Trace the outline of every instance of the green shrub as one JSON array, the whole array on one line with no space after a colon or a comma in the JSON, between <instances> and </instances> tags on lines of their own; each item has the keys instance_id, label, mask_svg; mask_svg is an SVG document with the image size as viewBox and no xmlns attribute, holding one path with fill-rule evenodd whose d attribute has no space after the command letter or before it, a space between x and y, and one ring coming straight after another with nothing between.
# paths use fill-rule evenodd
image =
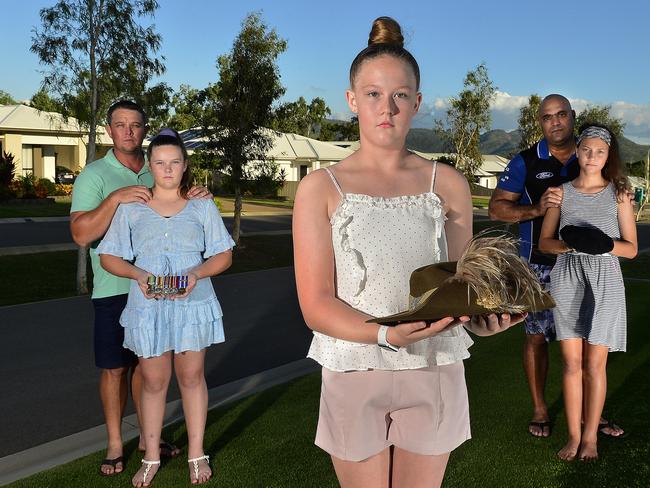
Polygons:
<instances>
[{"instance_id":1,"label":"green shrub","mask_svg":"<svg viewBox=\"0 0 650 488\"><path fill-rule=\"evenodd\" d=\"M36 189L36 177L32 174L28 174L17 178L18 186L20 189L17 196L24 199L33 198L37 198Z\"/></svg>"},{"instance_id":2,"label":"green shrub","mask_svg":"<svg viewBox=\"0 0 650 488\"><path fill-rule=\"evenodd\" d=\"M35 184L35 191L38 198L44 198L51 195L55 195L57 190L56 185L54 182L46 178L39 178Z\"/></svg>"},{"instance_id":3,"label":"green shrub","mask_svg":"<svg viewBox=\"0 0 650 488\"><path fill-rule=\"evenodd\" d=\"M220 200L217 199L219 198L214 197L213 199L220 213L223 212L223 206Z\"/></svg>"},{"instance_id":4,"label":"green shrub","mask_svg":"<svg viewBox=\"0 0 650 488\"><path fill-rule=\"evenodd\" d=\"M282 168L273 160L256 162L247 166L245 170L244 178L240 181L240 190L242 195L250 197L255 196L266 198L273 198L277 196L277 192L282 188L286 179L286 171ZM231 174L223 173L221 176L221 182L218 193L231 195L235 193Z\"/></svg>"},{"instance_id":5,"label":"green shrub","mask_svg":"<svg viewBox=\"0 0 650 488\"><path fill-rule=\"evenodd\" d=\"M10 153L4 152L0 154L0 200L5 200L16 197L15 193L12 187L12 182L15 172L14 156Z\"/></svg>"},{"instance_id":6,"label":"green shrub","mask_svg":"<svg viewBox=\"0 0 650 488\"><path fill-rule=\"evenodd\" d=\"M59 196L67 196L72 194L73 186L72 184L61 184L57 183L55 186L55 191L52 195Z\"/></svg>"},{"instance_id":7,"label":"green shrub","mask_svg":"<svg viewBox=\"0 0 650 488\"><path fill-rule=\"evenodd\" d=\"M286 179L286 173L284 169L279 166L276 162L271 160L259 163L255 166L256 172L255 178L248 181L248 190L254 195L266 197L272 197L276 196L279 189L281 189Z\"/></svg>"}]
</instances>

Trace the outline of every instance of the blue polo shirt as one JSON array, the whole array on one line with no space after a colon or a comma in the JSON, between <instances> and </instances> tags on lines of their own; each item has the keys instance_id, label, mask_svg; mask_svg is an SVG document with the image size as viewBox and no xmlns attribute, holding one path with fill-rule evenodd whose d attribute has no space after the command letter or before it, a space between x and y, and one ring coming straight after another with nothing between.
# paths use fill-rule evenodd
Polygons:
<instances>
[{"instance_id":1,"label":"blue polo shirt","mask_svg":"<svg viewBox=\"0 0 650 488\"><path fill-rule=\"evenodd\" d=\"M141 170L137 173L124 166L115 156L111 148L104 157L89 164L84 168L75 181L72 196L71 212L95 210L113 191L127 186L142 185L153 188L153 179L146 161ZM130 280L110 274L101 267L96 249L101 239L90 245L90 254L93 273L93 287L92 298L100 298L129 293Z\"/></svg>"},{"instance_id":2,"label":"blue polo shirt","mask_svg":"<svg viewBox=\"0 0 650 488\"><path fill-rule=\"evenodd\" d=\"M519 204L528 205L533 205L539 202L544 192L550 187L556 187L577 177L579 173L579 167L574 153L565 165L550 153L547 141L543 139L535 145L519 153L511 160L498 180L497 188L510 192L520 194ZM544 216L521 222L519 224L521 242L519 254L533 264L553 265L555 261L555 256L540 253L538 249L538 243Z\"/></svg>"}]
</instances>

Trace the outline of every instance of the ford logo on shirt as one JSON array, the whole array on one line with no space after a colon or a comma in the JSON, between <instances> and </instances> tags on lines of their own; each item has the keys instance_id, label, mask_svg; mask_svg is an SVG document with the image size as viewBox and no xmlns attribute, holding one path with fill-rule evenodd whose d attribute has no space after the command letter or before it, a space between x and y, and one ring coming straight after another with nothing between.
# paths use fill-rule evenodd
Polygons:
<instances>
[{"instance_id":1,"label":"ford logo on shirt","mask_svg":"<svg viewBox=\"0 0 650 488\"><path fill-rule=\"evenodd\" d=\"M536 176L537 179L547 179L552 177L555 175L551 172L540 172L542 173L538 173Z\"/></svg>"}]
</instances>

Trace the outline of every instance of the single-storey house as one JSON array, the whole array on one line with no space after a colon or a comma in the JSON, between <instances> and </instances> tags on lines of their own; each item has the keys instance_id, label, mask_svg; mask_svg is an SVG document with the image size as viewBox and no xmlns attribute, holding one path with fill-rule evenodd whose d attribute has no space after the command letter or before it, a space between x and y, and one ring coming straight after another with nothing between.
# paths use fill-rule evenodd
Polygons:
<instances>
[{"instance_id":1,"label":"single-storey house","mask_svg":"<svg viewBox=\"0 0 650 488\"><path fill-rule=\"evenodd\" d=\"M475 183L480 186L490 190L496 188L498 178L508 164L509 160L501 156L493 154L482 155L482 163L475 174L476 179ZM433 160L439 160L442 158L449 158L455 155L452 153L430 153L413 150L411 151L426 159ZM359 141L344 143L347 148L353 151L359 149Z\"/></svg>"},{"instance_id":2,"label":"single-storey house","mask_svg":"<svg viewBox=\"0 0 650 488\"><path fill-rule=\"evenodd\" d=\"M18 105L0 105L0 150L12 154L16 165L15 176L22 176L32 173L37 177L54 180L56 166L63 166L74 172L79 170L85 165L88 131L80 126L77 120L73 118L64 119L60 114L52 112L43 112L29 106L18 104ZM113 144L102 126L97 129L96 155L100 158Z\"/></svg>"},{"instance_id":3,"label":"single-storey house","mask_svg":"<svg viewBox=\"0 0 650 488\"><path fill-rule=\"evenodd\" d=\"M273 139L273 144L267 155L267 159L274 160L285 173L286 177L284 187L278 193L282 196L293 198L300 180L310 172L320 168L329 166L340 161L354 152L350 149L339 147L331 143L317 140L291 133L280 133L269 130L269 134ZM180 133L190 154L204 145L206 140L201 136L201 129L193 128Z\"/></svg>"}]
</instances>

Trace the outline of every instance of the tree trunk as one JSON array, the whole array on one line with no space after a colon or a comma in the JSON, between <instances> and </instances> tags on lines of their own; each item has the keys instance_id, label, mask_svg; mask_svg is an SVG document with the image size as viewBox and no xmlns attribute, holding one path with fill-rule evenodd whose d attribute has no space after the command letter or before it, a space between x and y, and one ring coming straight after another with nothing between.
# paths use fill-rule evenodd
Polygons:
<instances>
[{"instance_id":1,"label":"tree trunk","mask_svg":"<svg viewBox=\"0 0 650 488\"><path fill-rule=\"evenodd\" d=\"M240 235L241 209L242 211L242 198L240 184L239 182L236 182L234 186L235 192L234 213L232 237L236 245L239 245Z\"/></svg>"},{"instance_id":2,"label":"tree trunk","mask_svg":"<svg viewBox=\"0 0 650 488\"><path fill-rule=\"evenodd\" d=\"M87 272L86 274L87 264L88 248L84 246L80 246L78 249L77 262L77 295L83 295L88 294L89 291L87 283Z\"/></svg>"},{"instance_id":3,"label":"tree trunk","mask_svg":"<svg viewBox=\"0 0 650 488\"><path fill-rule=\"evenodd\" d=\"M645 180L644 193L643 197L639 203L639 207L636 216L635 220L638 222L640 219L645 207L650 201L650 197L649 193L650 189L650 150L648 150L645 166Z\"/></svg>"},{"instance_id":4,"label":"tree trunk","mask_svg":"<svg viewBox=\"0 0 650 488\"><path fill-rule=\"evenodd\" d=\"M89 58L90 62L91 86L91 109L87 150L86 165L95 160L96 148L97 108L98 102L98 89L95 53L97 38L94 2L88 4L89 11L88 13L90 21L89 30L90 36ZM84 246L80 246L78 250L77 263L76 283L77 295L88 294L87 266L88 252L88 248Z\"/></svg>"}]
</instances>

